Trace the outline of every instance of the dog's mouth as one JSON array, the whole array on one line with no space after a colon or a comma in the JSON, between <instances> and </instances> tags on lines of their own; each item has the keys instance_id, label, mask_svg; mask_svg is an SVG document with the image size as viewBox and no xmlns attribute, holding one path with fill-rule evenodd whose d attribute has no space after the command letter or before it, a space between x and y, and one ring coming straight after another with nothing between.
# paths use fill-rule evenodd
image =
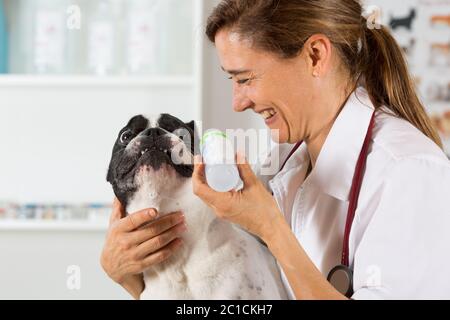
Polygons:
<instances>
[{"instance_id":1,"label":"dog's mouth","mask_svg":"<svg viewBox=\"0 0 450 320\"><path fill-rule=\"evenodd\" d=\"M189 153L182 147L177 148L177 147L170 148L157 146L150 146L144 147L139 151L134 154L131 159L129 157L125 166L122 166L122 172L121 176L124 178L136 175L143 167L147 168L151 168L155 171L158 171L161 167L162 163L167 165L175 170L176 165L184 164L179 160L189 158L190 158ZM177 164L177 159L179 161Z\"/></svg>"},{"instance_id":2,"label":"dog's mouth","mask_svg":"<svg viewBox=\"0 0 450 320\"><path fill-rule=\"evenodd\" d=\"M153 160L162 155L166 163L171 164L171 151L165 148L153 146L145 148L136 154L133 160L133 164L124 172L123 176L125 177L131 174L135 175L141 167L150 167L148 166L154 167L155 162L154 164ZM158 170L160 166L156 166L155 170ZM163 161L158 161L161 162Z\"/></svg>"},{"instance_id":3,"label":"dog's mouth","mask_svg":"<svg viewBox=\"0 0 450 320\"><path fill-rule=\"evenodd\" d=\"M153 147L144 148L144 149L140 151L140 156L141 158L147 154L149 154L152 152L161 152L168 156L170 159L171 155L171 150L168 150L170 149L160 147L152 146Z\"/></svg>"}]
</instances>

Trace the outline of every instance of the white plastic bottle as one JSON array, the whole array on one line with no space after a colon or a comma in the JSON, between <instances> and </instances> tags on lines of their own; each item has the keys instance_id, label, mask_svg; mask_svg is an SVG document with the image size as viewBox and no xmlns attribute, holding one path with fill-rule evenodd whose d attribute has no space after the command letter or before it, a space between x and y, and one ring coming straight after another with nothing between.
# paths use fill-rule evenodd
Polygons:
<instances>
[{"instance_id":1,"label":"white plastic bottle","mask_svg":"<svg viewBox=\"0 0 450 320\"><path fill-rule=\"evenodd\" d=\"M226 192L238 187L240 180L239 173L234 158L234 151L231 143L222 131L214 129L206 131L201 140L200 145L203 161L205 164L205 174L208 185L213 189L219 192Z\"/></svg>"},{"instance_id":2,"label":"white plastic bottle","mask_svg":"<svg viewBox=\"0 0 450 320\"><path fill-rule=\"evenodd\" d=\"M116 44L117 40L116 19L115 19L113 2L108 0L99 0L95 7L94 12L90 20L88 34L88 68L90 72L100 76L114 73L117 66L117 55Z\"/></svg>"},{"instance_id":3,"label":"white plastic bottle","mask_svg":"<svg viewBox=\"0 0 450 320\"><path fill-rule=\"evenodd\" d=\"M125 53L127 70L131 74L151 74L158 73L160 70L158 55L160 49L159 34L161 33L160 26L160 17L158 17L162 3L160 0L127 0L126 31L126 51Z\"/></svg>"},{"instance_id":4,"label":"white plastic bottle","mask_svg":"<svg viewBox=\"0 0 450 320\"><path fill-rule=\"evenodd\" d=\"M65 22L65 10L69 1L39 0L28 2L28 5L33 6L33 14L32 18L33 28L32 66L31 67L33 73L45 74L54 73L65 73L67 66L67 30Z\"/></svg>"}]
</instances>

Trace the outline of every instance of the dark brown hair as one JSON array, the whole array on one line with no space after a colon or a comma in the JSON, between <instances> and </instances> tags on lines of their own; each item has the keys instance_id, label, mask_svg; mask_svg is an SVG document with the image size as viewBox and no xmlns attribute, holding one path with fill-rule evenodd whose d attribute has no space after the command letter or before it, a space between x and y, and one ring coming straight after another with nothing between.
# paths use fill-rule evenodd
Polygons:
<instances>
[{"instance_id":1,"label":"dark brown hair","mask_svg":"<svg viewBox=\"0 0 450 320\"><path fill-rule=\"evenodd\" d=\"M348 71L355 85L361 78L376 109L384 105L400 118L407 120L442 148L442 142L417 95L415 85L408 71L407 65L401 49L386 27L368 28L367 21L362 15L362 6L358 0L223 0L213 11L207 21L206 34L213 43L218 30L229 28L246 38L251 39L254 47L288 59L298 55L307 39L314 34L325 34L337 50L344 66Z\"/></svg>"}]
</instances>

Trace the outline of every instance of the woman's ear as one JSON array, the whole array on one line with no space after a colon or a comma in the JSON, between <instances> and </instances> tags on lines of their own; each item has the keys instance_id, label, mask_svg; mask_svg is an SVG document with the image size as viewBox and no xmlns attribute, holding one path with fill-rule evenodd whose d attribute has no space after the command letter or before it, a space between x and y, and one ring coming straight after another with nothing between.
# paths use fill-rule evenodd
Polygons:
<instances>
[{"instance_id":1,"label":"woman's ear","mask_svg":"<svg viewBox=\"0 0 450 320\"><path fill-rule=\"evenodd\" d=\"M332 51L332 47L331 42L327 36L322 34L315 34L310 37L305 43L304 48L306 54L308 66L309 71L312 76L317 77L321 76L327 73L330 68L330 64Z\"/></svg>"}]
</instances>

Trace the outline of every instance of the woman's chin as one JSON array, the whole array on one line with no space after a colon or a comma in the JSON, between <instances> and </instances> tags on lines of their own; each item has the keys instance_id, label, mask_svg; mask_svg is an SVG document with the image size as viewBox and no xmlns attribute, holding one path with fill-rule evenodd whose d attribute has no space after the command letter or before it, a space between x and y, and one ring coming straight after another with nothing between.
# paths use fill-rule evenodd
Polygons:
<instances>
[{"instance_id":1,"label":"woman's chin","mask_svg":"<svg viewBox=\"0 0 450 320\"><path fill-rule=\"evenodd\" d=\"M288 137L283 131L278 128L273 128L275 129L270 128L271 135L271 139L273 142L281 144L281 143L285 143L288 141Z\"/></svg>"},{"instance_id":2,"label":"woman's chin","mask_svg":"<svg viewBox=\"0 0 450 320\"><path fill-rule=\"evenodd\" d=\"M289 135L288 137L287 131L283 125L283 123L282 122L280 127L280 121L278 121L266 126L271 132L271 140L277 143L286 143L289 139Z\"/></svg>"}]
</instances>

